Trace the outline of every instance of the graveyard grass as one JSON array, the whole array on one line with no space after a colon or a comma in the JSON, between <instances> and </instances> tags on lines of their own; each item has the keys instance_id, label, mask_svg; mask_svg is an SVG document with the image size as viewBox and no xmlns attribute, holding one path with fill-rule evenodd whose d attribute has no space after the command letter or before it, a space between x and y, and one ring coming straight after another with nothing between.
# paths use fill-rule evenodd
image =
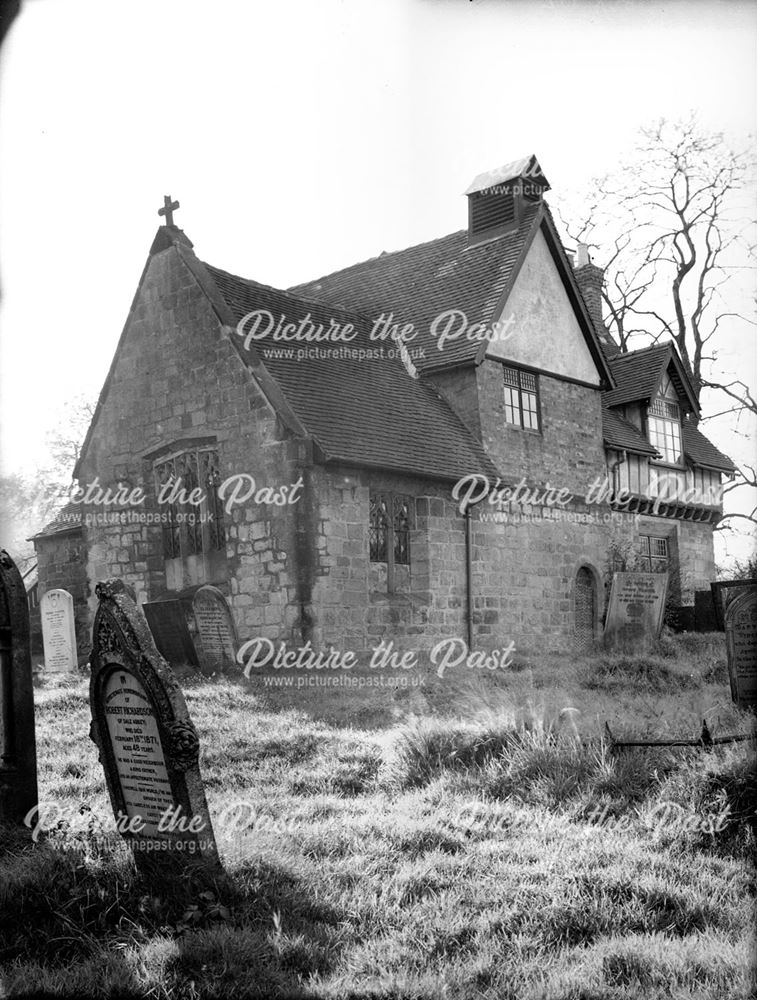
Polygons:
<instances>
[{"instance_id":1,"label":"graveyard grass","mask_svg":"<svg viewBox=\"0 0 757 1000\"><path fill-rule=\"evenodd\" d=\"M226 886L138 875L124 845L98 836L96 816L110 817L102 770L90 740L86 678L44 679L36 688L40 796L92 821L93 830L64 822L33 845L16 833L0 860L0 940L3 950L0 996L45 995L174 998L390 998L408 1000L672 998L747 998L754 987L753 950L755 771L748 743L702 751L638 750L612 756L602 734L607 720L615 736L697 736L705 717L713 735L748 731L749 721L730 702L722 635L664 637L652 656L520 654L508 670L423 674L423 687L362 689L274 686L260 677L184 680L187 705L201 737L201 766L217 839L229 878ZM728 811L729 821L713 833L672 823L675 808L711 817ZM251 802L257 814L253 830L232 831L218 817L237 801Z\"/></svg>"}]
</instances>

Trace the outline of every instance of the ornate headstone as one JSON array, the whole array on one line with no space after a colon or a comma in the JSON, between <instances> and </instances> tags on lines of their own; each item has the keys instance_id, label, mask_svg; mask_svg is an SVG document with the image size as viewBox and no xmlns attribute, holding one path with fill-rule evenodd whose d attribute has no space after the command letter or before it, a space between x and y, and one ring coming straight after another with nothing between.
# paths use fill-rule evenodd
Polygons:
<instances>
[{"instance_id":1,"label":"ornate headstone","mask_svg":"<svg viewBox=\"0 0 757 1000\"><path fill-rule=\"evenodd\" d=\"M182 665L198 666L197 653L190 633L184 608L179 599L144 603L142 607L156 645L166 661L174 667Z\"/></svg>"},{"instance_id":2,"label":"ornate headstone","mask_svg":"<svg viewBox=\"0 0 757 1000\"><path fill-rule=\"evenodd\" d=\"M0 550L0 822L21 823L28 812L37 805L37 781L32 669L29 638L29 617L26 593L19 571L7 552Z\"/></svg>"},{"instance_id":3,"label":"ornate headstone","mask_svg":"<svg viewBox=\"0 0 757 1000\"><path fill-rule=\"evenodd\" d=\"M158 652L145 619L120 580L110 580L96 586L99 605L94 622L91 661L90 703L92 718L90 734L99 749L117 825L141 861L146 857L205 860L215 866L220 864L198 764L199 742L180 688L168 664Z\"/></svg>"},{"instance_id":4,"label":"ornate headstone","mask_svg":"<svg viewBox=\"0 0 757 1000\"><path fill-rule=\"evenodd\" d=\"M68 591L61 589L46 591L40 602L40 611L42 627L45 667L47 672L71 672L77 668L77 654L73 599Z\"/></svg>"},{"instance_id":5,"label":"ornate headstone","mask_svg":"<svg viewBox=\"0 0 757 1000\"><path fill-rule=\"evenodd\" d=\"M221 591L209 584L199 587L193 598L193 610L197 628L196 644L202 672L209 675L236 665L236 656L238 641L231 613L225 598Z\"/></svg>"},{"instance_id":6,"label":"ornate headstone","mask_svg":"<svg viewBox=\"0 0 757 1000\"><path fill-rule=\"evenodd\" d=\"M613 574L604 633L606 647L629 652L634 652L646 650L660 634L664 612L668 578L666 573L644 573L621 572Z\"/></svg>"},{"instance_id":7,"label":"ornate headstone","mask_svg":"<svg viewBox=\"0 0 757 1000\"><path fill-rule=\"evenodd\" d=\"M750 590L742 591L727 607L725 613L725 631L731 689L733 700L741 707L757 710L757 587L753 586Z\"/></svg>"},{"instance_id":8,"label":"ornate headstone","mask_svg":"<svg viewBox=\"0 0 757 1000\"><path fill-rule=\"evenodd\" d=\"M725 613L728 606L739 594L757 587L757 579L747 578L748 579L717 581L710 584L718 630L724 631L725 626Z\"/></svg>"}]
</instances>

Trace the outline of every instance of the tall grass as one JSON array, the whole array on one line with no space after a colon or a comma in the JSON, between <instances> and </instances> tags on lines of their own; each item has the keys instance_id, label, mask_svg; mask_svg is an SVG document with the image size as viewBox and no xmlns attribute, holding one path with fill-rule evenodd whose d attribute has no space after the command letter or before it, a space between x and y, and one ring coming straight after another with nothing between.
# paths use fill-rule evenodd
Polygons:
<instances>
[{"instance_id":1,"label":"tall grass","mask_svg":"<svg viewBox=\"0 0 757 1000\"><path fill-rule=\"evenodd\" d=\"M271 690L230 679L188 682L186 697L201 738L201 766L213 818L236 799L255 806L255 822L245 831L215 826L229 880L206 884L189 874L171 879L138 871L111 827L61 825L34 844L22 832L8 831L0 858L0 995L114 996L176 1000L287 998L429 1000L618 1000L699 997L738 1000L750 996L754 878L747 862L754 847L755 771L750 748L743 744L706 752L647 750L613 753L601 735L606 718L616 731L696 735L703 717L717 732L745 730L746 718L730 706L723 671L722 636L664 640L650 657L521 655L518 671L446 678L412 695L380 692L373 715L370 700L335 692ZM89 739L86 682L43 682L37 701L41 796L70 805L83 818L108 809L96 751ZM675 820L728 812L728 821L714 832Z\"/></svg>"}]
</instances>

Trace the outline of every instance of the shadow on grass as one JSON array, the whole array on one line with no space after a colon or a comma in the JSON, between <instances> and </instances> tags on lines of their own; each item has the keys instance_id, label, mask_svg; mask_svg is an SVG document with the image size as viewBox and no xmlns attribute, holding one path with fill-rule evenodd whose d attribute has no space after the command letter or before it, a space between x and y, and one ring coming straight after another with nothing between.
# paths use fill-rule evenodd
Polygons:
<instances>
[{"instance_id":1,"label":"shadow on grass","mask_svg":"<svg viewBox=\"0 0 757 1000\"><path fill-rule=\"evenodd\" d=\"M88 841L63 849L50 843L33 844L25 831L1 830L0 873L0 959L4 996L85 996L175 998L237 998L280 997L303 998L314 996L306 985L309 977L329 974L340 952L342 914L312 898L306 883L285 867L257 860L227 876L191 866L169 866L161 860L137 867L119 840L107 843Z\"/></svg>"},{"instance_id":2,"label":"shadow on grass","mask_svg":"<svg viewBox=\"0 0 757 1000\"><path fill-rule=\"evenodd\" d=\"M223 682L240 690L241 696L254 699L258 708L270 712L298 711L313 721L324 723L336 728L353 727L369 731L389 729L404 714L403 703L412 687L403 689L398 682L409 680L396 671L370 672L364 669L350 670L294 671L254 671L247 680L242 673L224 675ZM389 673L395 674L398 687L386 683Z\"/></svg>"}]
</instances>

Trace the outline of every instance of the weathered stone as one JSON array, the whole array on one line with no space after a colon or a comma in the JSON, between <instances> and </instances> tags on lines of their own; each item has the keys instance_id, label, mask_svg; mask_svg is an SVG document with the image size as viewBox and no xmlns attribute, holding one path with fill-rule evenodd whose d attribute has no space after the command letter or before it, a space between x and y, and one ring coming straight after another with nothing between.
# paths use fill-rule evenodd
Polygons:
<instances>
[{"instance_id":1,"label":"weathered stone","mask_svg":"<svg viewBox=\"0 0 757 1000\"><path fill-rule=\"evenodd\" d=\"M19 824L37 804L37 778L34 707L28 607L24 585L16 565L5 550L0 550L0 822Z\"/></svg>"},{"instance_id":2,"label":"weathered stone","mask_svg":"<svg viewBox=\"0 0 757 1000\"><path fill-rule=\"evenodd\" d=\"M662 624L667 590L667 573L614 573L612 582L604 633L605 643L608 648L614 648L629 652L636 652L648 649L659 635Z\"/></svg>"},{"instance_id":3,"label":"weathered stone","mask_svg":"<svg viewBox=\"0 0 757 1000\"><path fill-rule=\"evenodd\" d=\"M235 666L238 643L236 631L229 607L222 592L214 587L206 585L199 588L193 597L193 610L197 628L196 644L201 670L208 676Z\"/></svg>"},{"instance_id":4,"label":"weathered stone","mask_svg":"<svg viewBox=\"0 0 757 1000\"><path fill-rule=\"evenodd\" d=\"M159 654L144 616L130 597L121 580L111 580L96 585L99 606L94 621L90 692L91 723L90 736L97 745L118 827L141 864L151 858L181 860L200 859L215 868L220 865L199 768L199 739L190 718L180 688L167 662Z\"/></svg>"},{"instance_id":5,"label":"weathered stone","mask_svg":"<svg viewBox=\"0 0 757 1000\"><path fill-rule=\"evenodd\" d=\"M743 591L728 604L725 613L725 628L729 671L733 701L741 707L757 711L757 586L753 585L749 590Z\"/></svg>"},{"instance_id":6,"label":"weathered stone","mask_svg":"<svg viewBox=\"0 0 757 1000\"><path fill-rule=\"evenodd\" d=\"M77 665L77 653L73 597L68 591L61 589L46 591L40 602L40 608L44 654L45 670L49 672L73 672Z\"/></svg>"},{"instance_id":7,"label":"weathered stone","mask_svg":"<svg viewBox=\"0 0 757 1000\"><path fill-rule=\"evenodd\" d=\"M162 656L174 667L185 665L197 667L199 663L194 643L190 634L183 605L179 600L165 600L143 604L143 610L156 645Z\"/></svg>"}]
</instances>

